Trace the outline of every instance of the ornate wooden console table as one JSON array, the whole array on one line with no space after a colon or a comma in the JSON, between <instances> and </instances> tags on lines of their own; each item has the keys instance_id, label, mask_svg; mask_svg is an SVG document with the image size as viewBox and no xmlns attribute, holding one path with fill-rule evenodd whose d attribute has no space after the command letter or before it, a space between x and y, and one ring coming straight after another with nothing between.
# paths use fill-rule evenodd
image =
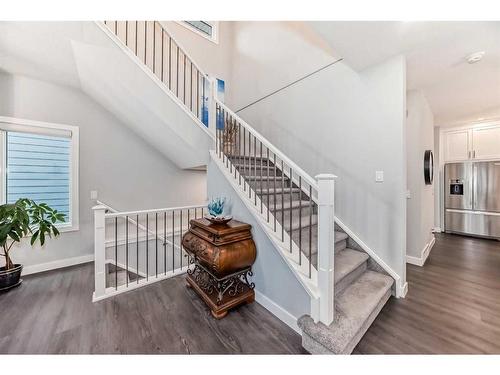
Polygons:
<instances>
[{"instance_id":1,"label":"ornate wooden console table","mask_svg":"<svg viewBox=\"0 0 500 375\"><path fill-rule=\"evenodd\" d=\"M203 218L190 220L190 229L183 237L182 244L190 256L190 267L187 278L188 286L192 287L211 309L211 313L215 318L220 319L227 315L228 310L241 304L253 302L255 297L254 288L254 283L248 281L248 277L252 275L252 266L256 258L256 248L251 233L251 225L234 220L232 220L226 224L215 224Z\"/></svg>"}]
</instances>

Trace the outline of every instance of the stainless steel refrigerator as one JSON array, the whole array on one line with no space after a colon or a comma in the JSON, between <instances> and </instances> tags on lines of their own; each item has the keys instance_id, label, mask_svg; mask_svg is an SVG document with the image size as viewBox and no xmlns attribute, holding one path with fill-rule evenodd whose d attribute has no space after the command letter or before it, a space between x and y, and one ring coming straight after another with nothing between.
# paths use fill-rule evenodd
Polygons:
<instances>
[{"instance_id":1,"label":"stainless steel refrigerator","mask_svg":"<svg viewBox=\"0 0 500 375\"><path fill-rule=\"evenodd\" d=\"M500 239L500 161L493 161L453 163L445 164L444 172L445 192L445 216L445 231L450 232L495 238Z\"/></svg>"}]
</instances>

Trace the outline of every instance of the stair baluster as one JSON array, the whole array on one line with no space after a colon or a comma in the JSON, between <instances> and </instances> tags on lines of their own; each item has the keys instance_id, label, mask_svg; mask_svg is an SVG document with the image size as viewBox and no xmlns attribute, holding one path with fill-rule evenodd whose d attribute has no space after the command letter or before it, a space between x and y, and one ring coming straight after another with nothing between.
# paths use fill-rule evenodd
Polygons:
<instances>
[{"instance_id":1,"label":"stair baluster","mask_svg":"<svg viewBox=\"0 0 500 375\"><path fill-rule=\"evenodd\" d=\"M240 188L243 179L242 191L261 217L267 228L278 235L281 231L281 241L292 259L296 262L300 273L318 287L320 298L319 307L314 319L330 325L333 315L333 296L333 286L324 280L327 275L333 275L333 269L330 265L333 255L334 216L329 214L333 211L333 200L323 205L318 205L319 183L308 175L276 148L215 97L217 113L216 155L232 179L239 182ZM320 230L319 225L315 224L320 220L328 221L332 231L329 236L322 232L318 232L317 241L313 237L313 231ZM243 148L237 154L233 151L240 142L243 137ZM324 252L331 252L331 256L320 256ZM235 128L239 133L235 136L231 135ZM324 245L331 240L331 245ZM317 248L317 255L312 251ZM308 234L308 242L304 239Z\"/></svg>"}]
</instances>

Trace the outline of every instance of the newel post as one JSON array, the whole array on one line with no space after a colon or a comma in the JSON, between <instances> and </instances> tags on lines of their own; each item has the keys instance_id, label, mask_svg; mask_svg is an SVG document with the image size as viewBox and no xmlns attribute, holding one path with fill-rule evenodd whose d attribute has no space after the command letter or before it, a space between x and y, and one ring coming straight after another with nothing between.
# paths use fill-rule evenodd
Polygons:
<instances>
[{"instance_id":1,"label":"newel post","mask_svg":"<svg viewBox=\"0 0 500 375\"><path fill-rule=\"evenodd\" d=\"M95 277L95 288L93 296L93 300L96 301L105 295L106 284L105 271L106 264L105 263L106 258L105 249L105 215L107 207L103 205L97 205L92 208L94 212L94 255Z\"/></svg>"},{"instance_id":2,"label":"newel post","mask_svg":"<svg viewBox=\"0 0 500 375\"><path fill-rule=\"evenodd\" d=\"M318 184L318 286L320 295L319 312L319 320L326 325L332 324L334 317L334 242L334 222L335 218L334 213L334 184L336 176L331 174L321 174L316 176Z\"/></svg>"}]
</instances>

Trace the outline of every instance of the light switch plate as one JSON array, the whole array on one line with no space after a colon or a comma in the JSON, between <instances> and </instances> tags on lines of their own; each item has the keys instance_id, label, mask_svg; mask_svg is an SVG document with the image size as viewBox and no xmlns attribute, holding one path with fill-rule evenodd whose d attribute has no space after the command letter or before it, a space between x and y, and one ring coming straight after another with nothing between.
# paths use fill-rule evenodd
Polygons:
<instances>
[{"instance_id":1,"label":"light switch plate","mask_svg":"<svg viewBox=\"0 0 500 375\"><path fill-rule=\"evenodd\" d=\"M384 172L382 171L376 171L375 174L375 181L378 182L383 182L384 180Z\"/></svg>"},{"instance_id":2,"label":"light switch plate","mask_svg":"<svg viewBox=\"0 0 500 375\"><path fill-rule=\"evenodd\" d=\"M90 193L90 199L93 200L97 200L98 198L98 192L96 190L92 190Z\"/></svg>"}]
</instances>

